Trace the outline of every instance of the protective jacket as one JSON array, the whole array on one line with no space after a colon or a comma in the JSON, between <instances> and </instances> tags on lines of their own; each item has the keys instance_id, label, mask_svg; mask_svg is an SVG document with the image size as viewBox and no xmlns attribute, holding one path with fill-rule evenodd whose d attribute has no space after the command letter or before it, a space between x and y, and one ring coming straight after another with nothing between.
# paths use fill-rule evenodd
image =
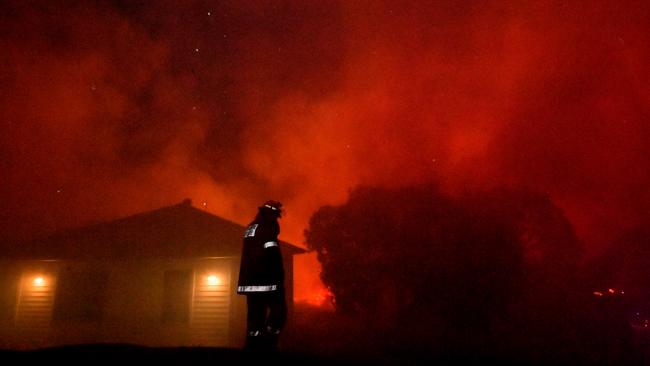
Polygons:
<instances>
[{"instance_id":1,"label":"protective jacket","mask_svg":"<svg viewBox=\"0 0 650 366\"><path fill-rule=\"evenodd\" d=\"M284 275L283 262L278 240L279 226L276 220L267 220L257 217L246 229L244 235L239 277L237 292L241 294L278 291L282 288L284 280Z\"/></svg>"}]
</instances>

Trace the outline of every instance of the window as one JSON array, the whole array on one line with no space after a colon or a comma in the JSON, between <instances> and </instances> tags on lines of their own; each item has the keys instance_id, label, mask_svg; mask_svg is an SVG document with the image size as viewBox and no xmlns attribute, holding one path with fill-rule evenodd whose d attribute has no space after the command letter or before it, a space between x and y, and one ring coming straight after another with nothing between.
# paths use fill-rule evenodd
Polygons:
<instances>
[{"instance_id":1,"label":"window","mask_svg":"<svg viewBox=\"0 0 650 366\"><path fill-rule=\"evenodd\" d=\"M190 308L190 304L192 292L192 271L188 270L173 270L164 272L163 306L162 309L162 321L165 323L176 323L180 322L185 323L189 322Z\"/></svg>"},{"instance_id":2,"label":"window","mask_svg":"<svg viewBox=\"0 0 650 366\"><path fill-rule=\"evenodd\" d=\"M96 321L102 318L106 300L106 293L108 278L108 273L101 271L76 271L68 270L60 273L56 291L55 302L53 317L53 321Z\"/></svg>"}]
</instances>

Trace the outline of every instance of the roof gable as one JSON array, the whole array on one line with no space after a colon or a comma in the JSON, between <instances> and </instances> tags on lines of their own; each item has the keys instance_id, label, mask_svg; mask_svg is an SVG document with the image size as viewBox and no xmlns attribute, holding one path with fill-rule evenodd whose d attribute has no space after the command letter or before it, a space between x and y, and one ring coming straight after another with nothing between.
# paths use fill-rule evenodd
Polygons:
<instances>
[{"instance_id":1,"label":"roof gable","mask_svg":"<svg viewBox=\"0 0 650 366\"><path fill-rule=\"evenodd\" d=\"M28 242L12 251L11 256L32 259L57 259L80 258L96 259L103 258L126 259L149 258L175 258L221 256L240 256L244 226L224 219L193 207L190 200L186 200L179 204L158 209L99 224L63 231L44 238ZM304 253L304 250L282 241L283 252L289 255Z\"/></svg>"}]
</instances>

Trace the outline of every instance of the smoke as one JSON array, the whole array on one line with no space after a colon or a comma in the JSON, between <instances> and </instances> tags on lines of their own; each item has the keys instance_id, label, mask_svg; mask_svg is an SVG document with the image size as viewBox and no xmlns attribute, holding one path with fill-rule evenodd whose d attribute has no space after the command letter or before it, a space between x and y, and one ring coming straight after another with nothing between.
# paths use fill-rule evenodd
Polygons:
<instances>
[{"instance_id":1,"label":"smoke","mask_svg":"<svg viewBox=\"0 0 650 366\"><path fill-rule=\"evenodd\" d=\"M4 239L20 239L62 228L159 207L191 197L197 206L235 221L248 222L260 201L272 198L282 200L289 212L282 222L283 238L301 246L309 217L322 205L344 203L351 187L361 184L391 187L438 181L451 194L502 186L527 187L546 193L563 209L590 251L599 251L624 228L636 226L648 213L650 129L648 125L650 67L649 5L642 1L512 3L494 2L326 2L188 1L130 2L114 1L58 3L9 1L0 9L0 64L0 167L2 171L0 227ZM316 261L312 258L298 263L299 294L318 288Z\"/></svg>"}]
</instances>

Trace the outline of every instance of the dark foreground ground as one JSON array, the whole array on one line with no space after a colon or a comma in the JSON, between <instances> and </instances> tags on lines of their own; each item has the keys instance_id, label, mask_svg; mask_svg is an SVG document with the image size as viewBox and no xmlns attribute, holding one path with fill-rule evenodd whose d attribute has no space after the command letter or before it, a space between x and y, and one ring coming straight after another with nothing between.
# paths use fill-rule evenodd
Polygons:
<instances>
[{"instance_id":1,"label":"dark foreground ground","mask_svg":"<svg viewBox=\"0 0 650 366\"><path fill-rule=\"evenodd\" d=\"M27 351L0 351L0 363L4 364L3 360L10 360L22 362L43 362L59 364L80 363L91 365L99 363L123 364L164 365L168 364L179 365L230 365L257 364L260 359L266 360L264 364L272 360L282 364L307 364L320 365L331 364L320 358L291 353L261 354L249 354L236 349L199 347L159 348L118 344L95 344L58 347Z\"/></svg>"},{"instance_id":2,"label":"dark foreground ground","mask_svg":"<svg viewBox=\"0 0 650 366\"><path fill-rule=\"evenodd\" d=\"M239 349L208 347L149 347L130 344L91 344L54 347L28 351L0 350L0 366L29 364L58 365L82 364L87 365L107 364L166 365L254 365L259 366L284 365L332 366L343 365L369 365L376 366L401 365L572 365L631 365L650 366L650 335L638 338L644 340L633 348L615 347L616 343L599 343L587 344L580 348L564 347L564 351L553 347L534 348L536 354L515 356L511 351L500 352L498 357L489 347L482 355L476 354L476 350L485 348L463 346L452 352L447 347L431 348L436 344L446 344L444 338L418 343L418 333L407 330L396 334L369 329L367 320L348 318L341 319L331 312L297 305L292 321L281 338L280 352L250 354ZM616 339L611 332L603 332L606 339ZM469 340L462 338L459 343L469 346Z\"/></svg>"},{"instance_id":3,"label":"dark foreground ground","mask_svg":"<svg viewBox=\"0 0 650 366\"><path fill-rule=\"evenodd\" d=\"M26 351L0 350L0 365L40 364L69 365L74 364L95 365L99 364L180 365L305 365L313 366L358 365L483 365L495 364L502 365L515 363L492 359L469 357L460 357L453 359L430 356L404 355L388 358L384 357L380 358L351 356L346 357L336 356L313 355L284 351L274 353L250 354L237 349L213 348L155 348L132 345L106 344L95 344L58 347Z\"/></svg>"},{"instance_id":4,"label":"dark foreground ground","mask_svg":"<svg viewBox=\"0 0 650 366\"><path fill-rule=\"evenodd\" d=\"M373 357L349 355L345 357L341 356L312 355L288 351L252 354L237 349L197 347L163 348L149 347L125 344L90 344L47 348L27 351L0 350L0 365L46 364L51 365L70 365L74 364L93 365L105 364L118 365L245 365L303 365L316 366L325 365L329 366L344 365L459 365L530 365L531 363L466 355L457 355L451 358L432 355L403 354L390 357ZM594 364L605 365L612 364L604 360ZM594 363L571 362L566 364L577 365ZM546 363L533 363L540 366Z\"/></svg>"},{"instance_id":5,"label":"dark foreground ground","mask_svg":"<svg viewBox=\"0 0 650 366\"><path fill-rule=\"evenodd\" d=\"M237 349L198 347L161 348L157 347L149 347L125 344L90 344L88 345L80 345L56 347L25 351L7 350L0 350L0 365L41 364L54 365L85 364L89 365L104 364L112 364L167 365L241 365L252 364L261 365L282 364L323 365L346 364L337 360L330 360L325 357L286 352L279 352L271 354L250 354Z\"/></svg>"},{"instance_id":6,"label":"dark foreground ground","mask_svg":"<svg viewBox=\"0 0 650 366\"><path fill-rule=\"evenodd\" d=\"M495 364L509 364L496 360L469 358L452 360L432 357L418 357L418 355L404 355L388 358L369 357L365 356L342 356L312 355L289 351L281 351L273 353L261 353L253 354L237 349L198 347L161 348L122 344L89 344L83 345L64 346L25 351L9 350L0 350L0 365L44 364L53 365L69 365L74 364L95 365L99 364L180 365L305 365L313 366L358 365L447 365L474 364L478 365Z\"/></svg>"}]
</instances>

